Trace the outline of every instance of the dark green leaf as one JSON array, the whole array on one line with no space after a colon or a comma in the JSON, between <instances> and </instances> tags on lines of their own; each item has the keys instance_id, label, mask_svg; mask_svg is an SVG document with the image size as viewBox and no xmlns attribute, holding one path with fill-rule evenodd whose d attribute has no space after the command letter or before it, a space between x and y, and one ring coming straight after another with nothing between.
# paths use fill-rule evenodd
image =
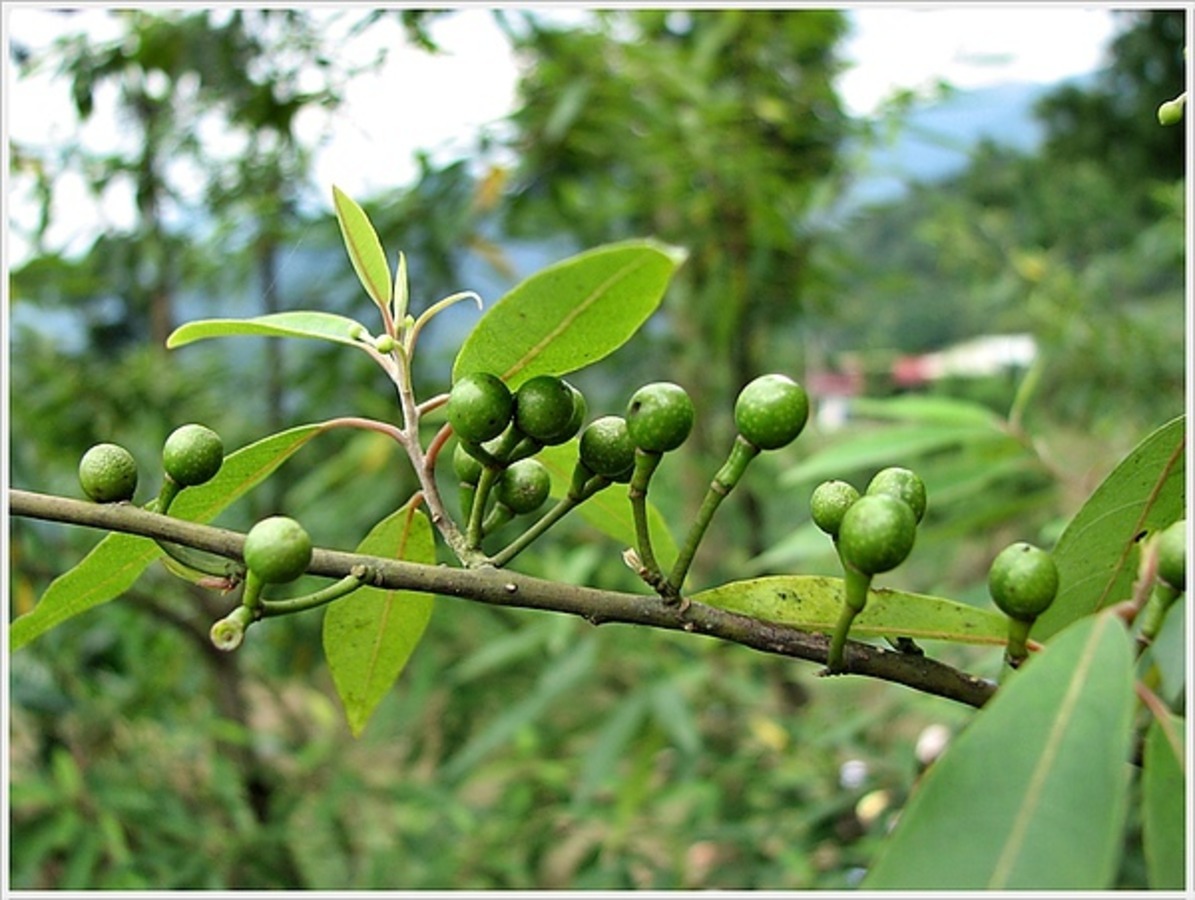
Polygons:
<instances>
[{"instance_id":1,"label":"dark green leaf","mask_svg":"<svg viewBox=\"0 0 1195 900\"><path fill-rule=\"evenodd\" d=\"M1003 645L1007 639L1007 619L998 612L928 595L877 588L869 592L868 601L851 626L851 635L881 637L901 636L976 644ZM792 626L806 631L832 633L842 608L842 579L824 576L782 575L733 582L695 594L690 600L759 619Z\"/></svg>"},{"instance_id":2,"label":"dark green leaf","mask_svg":"<svg viewBox=\"0 0 1195 900\"><path fill-rule=\"evenodd\" d=\"M1087 500L1064 531L1053 552L1060 576L1060 593L1049 609L1038 619L1033 631L1034 637L1042 641L1070 623L1130 596L1139 560L1139 548L1145 537L1183 517L1185 500L1185 417L1179 417L1150 434L1119 464Z\"/></svg>"},{"instance_id":3,"label":"dark green leaf","mask_svg":"<svg viewBox=\"0 0 1195 900\"><path fill-rule=\"evenodd\" d=\"M362 347L359 337L368 334L367 328L352 319L334 314L311 311L296 311L271 314L245 319L212 319L189 322L176 329L167 339L167 347L172 349L204 339L234 336L261 336L314 338L352 346Z\"/></svg>"},{"instance_id":4,"label":"dark green leaf","mask_svg":"<svg viewBox=\"0 0 1195 900\"><path fill-rule=\"evenodd\" d=\"M1114 885L1127 810L1133 702L1132 649L1122 622L1106 614L1076 622L1009 679L924 776L862 886L866 889L919 891L1022 890L1108 890Z\"/></svg>"},{"instance_id":5,"label":"dark green leaf","mask_svg":"<svg viewBox=\"0 0 1195 900\"><path fill-rule=\"evenodd\" d=\"M1149 727L1144 748L1142 776L1142 820L1144 848L1150 887L1155 890L1183 890L1187 852L1185 806L1185 720L1174 716L1166 725L1156 720Z\"/></svg>"},{"instance_id":6,"label":"dark green leaf","mask_svg":"<svg viewBox=\"0 0 1195 900\"><path fill-rule=\"evenodd\" d=\"M339 188L333 186L333 195L335 211L345 245L352 264L364 289L378 307L386 313L393 294L393 284L389 266L379 239L374 228L363 209Z\"/></svg>"},{"instance_id":7,"label":"dark green leaf","mask_svg":"<svg viewBox=\"0 0 1195 900\"><path fill-rule=\"evenodd\" d=\"M501 376L512 389L537 374L566 374L598 361L625 343L656 309L675 270L685 258L682 250L652 241L629 241L596 248L541 270L516 286L486 311L461 348L453 367L453 380L473 372L489 372Z\"/></svg>"},{"instance_id":8,"label":"dark green leaf","mask_svg":"<svg viewBox=\"0 0 1195 900\"><path fill-rule=\"evenodd\" d=\"M358 737L380 701L392 687L419 641L430 618L434 601L433 595L410 591L364 587L329 605L323 620L323 645L327 662L353 734ZM435 544L430 522L412 501L376 525L357 547L358 553L427 564L435 563Z\"/></svg>"},{"instance_id":9,"label":"dark green leaf","mask_svg":"<svg viewBox=\"0 0 1195 900\"><path fill-rule=\"evenodd\" d=\"M10 630L10 650L16 650L63 622L124 593L162 552L152 540L123 534L110 534L103 539L80 563L54 580L33 609L13 621ZM203 485L183 490L171 508L171 516L204 524L265 478L321 431L323 426L315 424L299 426L263 439L228 455L216 476Z\"/></svg>"}]
</instances>

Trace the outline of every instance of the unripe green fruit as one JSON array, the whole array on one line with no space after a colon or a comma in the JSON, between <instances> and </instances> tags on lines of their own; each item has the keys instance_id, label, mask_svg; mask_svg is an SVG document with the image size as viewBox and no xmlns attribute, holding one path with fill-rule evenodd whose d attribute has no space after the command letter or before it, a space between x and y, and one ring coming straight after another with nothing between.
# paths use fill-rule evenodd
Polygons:
<instances>
[{"instance_id":1,"label":"unripe green fruit","mask_svg":"<svg viewBox=\"0 0 1195 900\"><path fill-rule=\"evenodd\" d=\"M246 536L243 551L243 557L248 569L264 583L284 583L294 580L305 572L310 563L313 549L309 535L296 520L284 516L273 516L260 521L252 527Z\"/></svg>"},{"instance_id":2,"label":"unripe green fruit","mask_svg":"<svg viewBox=\"0 0 1195 900\"><path fill-rule=\"evenodd\" d=\"M859 492L853 485L841 480L829 480L818 485L811 496L810 505L812 519L817 527L832 538L837 538L845 512L860 498Z\"/></svg>"},{"instance_id":3,"label":"unripe green fruit","mask_svg":"<svg viewBox=\"0 0 1195 900\"><path fill-rule=\"evenodd\" d=\"M838 535L839 552L844 562L865 575L873 575L893 569L906 559L914 544L917 524L914 513L904 501L887 494L863 495L848 508L842 518Z\"/></svg>"},{"instance_id":4,"label":"unripe green fruit","mask_svg":"<svg viewBox=\"0 0 1195 900\"><path fill-rule=\"evenodd\" d=\"M223 440L214 431L200 424L187 424L178 428L168 436L163 447L163 468L168 477L181 487L197 486L210 480L220 469L224 456Z\"/></svg>"},{"instance_id":5,"label":"unripe green fruit","mask_svg":"<svg viewBox=\"0 0 1195 900\"><path fill-rule=\"evenodd\" d=\"M574 421L577 403L575 390L561 378L551 375L538 375L521 384L514 396L514 419L516 427L524 434L545 445L564 442L575 434L575 430L570 433L569 429Z\"/></svg>"},{"instance_id":6,"label":"unripe green fruit","mask_svg":"<svg viewBox=\"0 0 1195 900\"><path fill-rule=\"evenodd\" d=\"M687 392L679 385L669 382L654 382L639 388L632 396L628 404L626 418L629 436L636 447L647 452L662 453L677 449L685 440L691 431L695 417L694 406Z\"/></svg>"},{"instance_id":7,"label":"unripe green fruit","mask_svg":"<svg viewBox=\"0 0 1195 900\"><path fill-rule=\"evenodd\" d=\"M807 422L809 411L809 401L806 392L797 382L785 375L773 373L761 376L748 383L739 393L734 409L736 427L743 437L761 450L773 450L787 445L799 435Z\"/></svg>"},{"instance_id":8,"label":"unripe green fruit","mask_svg":"<svg viewBox=\"0 0 1195 900\"><path fill-rule=\"evenodd\" d=\"M480 479L483 468L482 463L468 452L463 445L457 443L454 449L452 461L454 473L460 481L465 484L476 485Z\"/></svg>"},{"instance_id":9,"label":"unripe green fruit","mask_svg":"<svg viewBox=\"0 0 1195 900\"><path fill-rule=\"evenodd\" d=\"M573 409L573 414L566 428L555 438L544 443L548 445L562 444L574 437L580 432L588 413L588 404L580 390L571 384L566 382L573 397L574 404Z\"/></svg>"},{"instance_id":10,"label":"unripe green fruit","mask_svg":"<svg viewBox=\"0 0 1195 900\"><path fill-rule=\"evenodd\" d=\"M447 419L461 440L479 444L500 435L511 420L514 407L514 400L508 388L498 377L490 373L479 372L466 375L456 381L451 388L447 405Z\"/></svg>"},{"instance_id":11,"label":"unripe green fruit","mask_svg":"<svg viewBox=\"0 0 1195 900\"><path fill-rule=\"evenodd\" d=\"M1157 112L1157 117L1160 125L1168 126L1176 124L1182 120L1184 112L1185 100L1178 98L1160 103Z\"/></svg>"},{"instance_id":12,"label":"unripe green fruit","mask_svg":"<svg viewBox=\"0 0 1195 900\"><path fill-rule=\"evenodd\" d=\"M924 482L917 474L907 468L897 467L889 467L880 471L873 477L866 490L865 494L889 494L902 500L910 506L918 523L922 520L927 506L927 494Z\"/></svg>"},{"instance_id":13,"label":"unripe green fruit","mask_svg":"<svg viewBox=\"0 0 1195 900\"><path fill-rule=\"evenodd\" d=\"M539 508L547 498L550 492L551 480L547 470L537 459L527 458L513 463L502 471L495 485L497 500L516 514L530 513Z\"/></svg>"},{"instance_id":14,"label":"unripe green fruit","mask_svg":"<svg viewBox=\"0 0 1195 900\"><path fill-rule=\"evenodd\" d=\"M1187 538L1185 519L1180 519L1169 526L1163 531L1158 539L1158 576L1169 585L1179 591L1185 591Z\"/></svg>"},{"instance_id":15,"label":"unripe green fruit","mask_svg":"<svg viewBox=\"0 0 1195 900\"><path fill-rule=\"evenodd\" d=\"M95 502L105 503L131 500L136 488L138 479L136 461L128 450L114 443L100 443L85 452L80 461L78 471L80 484L85 494Z\"/></svg>"},{"instance_id":16,"label":"unripe green fruit","mask_svg":"<svg viewBox=\"0 0 1195 900\"><path fill-rule=\"evenodd\" d=\"M995 557L990 568L988 579L989 591L995 604L1009 617L1024 622L1032 622L1049 607L1057 593L1059 582L1057 568L1050 554L1026 542L1017 542L1008 546Z\"/></svg>"},{"instance_id":17,"label":"unripe green fruit","mask_svg":"<svg viewBox=\"0 0 1195 900\"><path fill-rule=\"evenodd\" d=\"M613 479L629 474L634 465L635 445L631 442L625 418L611 415L599 418L590 423L581 434L579 442L579 459L594 474Z\"/></svg>"}]
</instances>

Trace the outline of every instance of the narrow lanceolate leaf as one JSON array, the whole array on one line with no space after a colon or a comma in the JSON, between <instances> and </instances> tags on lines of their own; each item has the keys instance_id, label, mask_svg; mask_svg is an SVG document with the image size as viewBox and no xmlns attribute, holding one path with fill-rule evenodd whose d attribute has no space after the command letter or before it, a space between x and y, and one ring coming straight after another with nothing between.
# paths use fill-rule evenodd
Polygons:
<instances>
[{"instance_id":1,"label":"narrow lanceolate leaf","mask_svg":"<svg viewBox=\"0 0 1195 900\"><path fill-rule=\"evenodd\" d=\"M625 547L636 547L636 538L632 511L625 484L613 484L584 502L569 515L578 516L591 526ZM577 457L578 440L574 439L565 444L544 448L536 457L547 469L551 478L551 497L557 500L567 495ZM668 567L677 556L678 550L665 518L649 500L648 517L654 552L661 566Z\"/></svg>"},{"instance_id":2,"label":"narrow lanceolate leaf","mask_svg":"<svg viewBox=\"0 0 1195 900\"><path fill-rule=\"evenodd\" d=\"M563 375L591 364L623 345L657 308L674 273L685 257L680 249L656 242L639 240L602 246L572 257L533 274L497 301L482 317L460 349L453 368L453 379L478 371L492 372L503 378L512 389L537 374Z\"/></svg>"},{"instance_id":3,"label":"narrow lanceolate leaf","mask_svg":"<svg viewBox=\"0 0 1195 900\"><path fill-rule=\"evenodd\" d=\"M313 338L360 347L360 338L368 334L366 327L350 318L333 314L313 311L295 311L271 314L244 319L211 319L189 322L177 328L167 339L167 347L171 349L205 339L235 336L259 336Z\"/></svg>"},{"instance_id":4,"label":"narrow lanceolate leaf","mask_svg":"<svg viewBox=\"0 0 1195 900\"><path fill-rule=\"evenodd\" d=\"M1010 678L924 776L862 885L865 890L944 891L1074 891L1111 889L1116 875L1127 812L1134 698L1131 644L1122 623L1109 614L1075 622Z\"/></svg>"},{"instance_id":5,"label":"narrow lanceolate leaf","mask_svg":"<svg viewBox=\"0 0 1195 900\"><path fill-rule=\"evenodd\" d=\"M1139 561L1139 550L1147 536L1183 517L1185 505L1185 417L1179 417L1150 434L1116 467L1086 501L1064 531L1052 553L1059 571L1060 591L1052 606L1037 620L1032 633L1036 639L1044 639L1079 618L1130 597Z\"/></svg>"},{"instance_id":6,"label":"narrow lanceolate leaf","mask_svg":"<svg viewBox=\"0 0 1195 900\"><path fill-rule=\"evenodd\" d=\"M54 580L32 610L12 622L10 629L10 650L16 650L63 622L123 594L163 552L151 539L123 534L110 534L103 539L80 563ZM170 511L172 517L205 523L265 478L323 429L320 424L301 426L270 436L228 455L216 476L203 485L186 489L179 494Z\"/></svg>"},{"instance_id":7,"label":"narrow lanceolate leaf","mask_svg":"<svg viewBox=\"0 0 1195 900\"><path fill-rule=\"evenodd\" d=\"M323 620L323 644L326 658L352 733L358 737L379 703L394 684L423 634L432 612L433 596L425 593L375 588L360 588L328 607ZM356 549L359 553L428 564L435 562L434 537L426 515L409 503L374 527Z\"/></svg>"},{"instance_id":8,"label":"narrow lanceolate leaf","mask_svg":"<svg viewBox=\"0 0 1195 900\"><path fill-rule=\"evenodd\" d=\"M347 252L360 281L367 293L384 314L388 314L387 306L392 298L393 284L388 263L377 234L363 209L338 187L332 187L335 211Z\"/></svg>"},{"instance_id":9,"label":"narrow lanceolate leaf","mask_svg":"<svg viewBox=\"0 0 1195 900\"><path fill-rule=\"evenodd\" d=\"M1184 886L1187 851L1185 805L1186 790L1185 771L1185 719L1172 717L1167 724L1155 720L1149 727L1144 747L1142 771L1142 823L1144 851L1150 889L1180 891Z\"/></svg>"},{"instance_id":10,"label":"narrow lanceolate leaf","mask_svg":"<svg viewBox=\"0 0 1195 900\"><path fill-rule=\"evenodd\" d=\"M866 606L853 621L850 634L857 637L906 637L974 644L1004 644L1007 640L1007 619L996 611L971 606L938 597L879 588L870 590ZM691 600L758 619L787 625L811 632L832 633L842 609L843 579L824 576L769 576L730 583L692 595Z\"/></svg>"}]
</instances>

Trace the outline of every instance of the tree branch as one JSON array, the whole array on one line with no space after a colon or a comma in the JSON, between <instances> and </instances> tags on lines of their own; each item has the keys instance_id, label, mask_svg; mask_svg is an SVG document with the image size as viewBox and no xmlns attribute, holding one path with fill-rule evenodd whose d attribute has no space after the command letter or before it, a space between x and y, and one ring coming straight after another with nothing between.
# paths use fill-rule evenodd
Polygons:
<instances>
[{"instance_id":1,"label":"tree branch","mask_svg":"<svg viewBox=\"0 0 1195 900\"><path fill-rule=\"evenodd\" d=\"M558 583L488 566L460 568L419 564L327 549L315 549L308 573L342 579L357 565L369 566L378 587L445 595L498 606L534 609L580 616L594 624L616 622L702 634L766 652L825 664L829 637L691 602L685 610L652 594L636 594ZM122 532L172 542L240 560L245 535L232 531L168 517L126 503L105 504L9 489L9 513L13 515ZM885 680L975 707L981 707L995 692L996 684L934 660L852 641L847 644L844 672Z\"/></svg>"}]
</instances>

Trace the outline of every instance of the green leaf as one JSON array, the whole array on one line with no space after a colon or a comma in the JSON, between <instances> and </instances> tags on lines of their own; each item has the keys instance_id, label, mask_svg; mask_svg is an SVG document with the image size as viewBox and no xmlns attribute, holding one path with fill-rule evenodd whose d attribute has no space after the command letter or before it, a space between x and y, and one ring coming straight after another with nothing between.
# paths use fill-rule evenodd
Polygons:
<instances>
[{"instance_id":1,"label":"green leaf","mask_svg":"<svg viewBox=\"0 0 1195 900\"><path fill-rule=\"evenodd\" d=\"M1000 428L1001 420L991 409L982 404L950 397L911 394L887 398L875 398L859 397L851 400L851 411L853 415L881 419L957 425L970 424L985 426L989 428Z\"/></svg>"},{"instance_id":2,"label":"green leaf","mask_svg":"<svg viewBox=\"0 0 1195 900\"><path fill-rule=\"evenodd\" d=\"M1060 591L1052 606L1037 620L1032 633L1039 640L1045 639L1070 623L1130 596L1139 561L1139 548L1145 537L1183 517L1185 505L1185 417L1178 417L1149 435L1116 467L1086 501L1064 531L1052 553L1059 572Z\"/></svg>"},{"instance_id":3,"label":"green leaf","mask_svg":"<svg viewBox=\"0 0 1195 900\"><path fill-rule=\"evenodd\" d=\"M350 259L360 281L367 293L384 314L389 312L387 307L393 297L393 284L389 266L379 239L367 215L359 205L341 190L334 186L333 193L335 212Z\"/></svg>"},{"instance_id":4,"label":"green leaf","mask_svg":"<svg viewBox=\"0 0 1195 900\"><path fill-rule=\"evenodd\" d=\"M323 645L327 662L353 734L359 736L379 703L397 679L423 634L431 615L434 597L427 593L364 587L329 605L323 620ZM375 526L357 547L359 553L427 564L435 563L434 537L428 517L411 501Z\"/></svg>"},{"instance_id":5,"label":"green leaf","mask_svg":"<svg viewBox=\"0 0 1195 900\"><path fill-rule=\"evenodd\" d=\"M363 346L358 338L369 333L358 321L340 315L311 311L294 311L270 314L246 319L216 319L198 320L181 325L168 337L166 347L172 349L204 339L234 336L261 336L314 338L357 347Z\"/></svg>"},{"instance_id":6,"label":"green leaf","mask_svg":"<svg viewBox=\"0 0 1195 900\"><path fill-rule=\"evenodd\" d=\"M500 375L512 389L537 374L563 375L598 361L625 343L657 308L673 274L685 257L680 249L652 241L628 241L595 248L548 267L527 278L499 300L483 316L463 344L453 366L453 381L468 373L483 371Z\"/></svg>"},{"instance_id":7,"label":"green leaf","mask_svg":"<svg viewBox=\"0 0 1195 900\"><path fill-rule=\"evenodd\" d=\"M1106 614L1076 623L1013 675L926 773L861 887L866 890L946 891L993 890L1108 890L1116 877L1127 810L1134 692L1131 643L1120 621Z\"/></svg>"},{"instance_id":8,"label":"green leaf","mask_svg":"<svg viewBox=\"0 0 1195 900\"><path fill-rule=\"evenodd\" d=\"M1156 720L1149 727L1143 753L1142 782L1142 820L1144 851L1150 887L1155 890L1181 890L1184 886L1187 841L1185 823L1185 720L1174 716L1166 725Z\"/></svg>"},{"instance_id":9,"label":"green leaf","mask_svg":"<svg viewBox=\"0 0 1195 900\"><path fill-rule=\"evenodd\" d=\"M842 478L855 471L889 465L907 465L911 458L962 445L1011 442L1012 438L997 428L982 423L940 424L927 424L873 427L855 432L824 447L781 475L779 481L782 486L797 486L833 477Z\"/></svg>"},{"instance_id":10,"label":"green leaf","mask_svg":"<svg viewBox=\"0 0 1195 900\"><path fill-rule=\"evenodd\" d=\"M77 565L54 580L32 610L12 622L10 629L10 649L15 651L64 621L123 594L162 552L151 539L115 533L107 536ZM261 481L323 429L319 423L293 428L268 437L228 455L216 476L204 485L188 488L179 494L171 509L171 516L204 524Z\"/></svg>"},{"instance_id":11,"label":"green leaf","mask_svg":"<svg viewBox=\"0 0 1195 900\"><path fill-rule=\"evenodd\" d=\"M586 522L624 547L636 547L634 522L626 485L613 484L584 502L569 515L580 515ZM567 495L576 461L578 441L574 439L568 443L544 448L536 457L550 473L552 483L550 496L555 500ZM648 502L648 519L654 552L660 565L667 570L678 555L678 549L665 519L656 507Z\"/></svg>"},{"instance_id":12,"label":"green leaf","mask_svg":"<svg viewBox=\"0 0 1195 900\"><path fill-rule=\"evenodd\" d=\"M1007 640L1007 619L998 612L938 597L874 587L869 593L867 604L854 620L850 633L852 637L906 637L974 644L1003 645ZM842 608L843 579L824 576L800 575L779 575L732 582L692 595L692 601L748 616L813 632L832 633Z\"/></svg>"}]
</instances>

